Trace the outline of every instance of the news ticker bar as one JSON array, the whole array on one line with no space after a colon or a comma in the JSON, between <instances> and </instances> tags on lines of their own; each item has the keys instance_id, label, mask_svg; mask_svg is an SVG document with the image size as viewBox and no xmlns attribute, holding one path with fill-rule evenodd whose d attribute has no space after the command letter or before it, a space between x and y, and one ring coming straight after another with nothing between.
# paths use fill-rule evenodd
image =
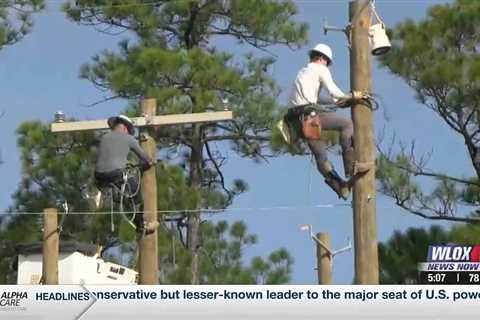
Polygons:
<instances>
[{"instance_id":1,"label":"news ticker bar","mask_svg":"<svg viewBox=\"0 0 480 320\"><path fill-rule=\"evenodd\" d=\"M478 302L480 302L480 288L468 286L286 286L149 286L20 286L0 286L0 319L84 319L88 320L114 318L115 320L152 319L198 320L255 319L297 320L319 318L323 316L327 319L423 319L450 320L457 317L464 319L478 319Z\"/></svg>"},{"instance_id":2,"label":"news ticker bar","mask_svg":"<svg viewBox=\"0 0 480 320\"><path fill-rule=\"evenodd\" d=\"M419 283L423 284L434 285L442 285L446 284L453 285L480 285L480 272L456 272L452 271L448 272L434 271L420 271L418 275L419 275Z\"/></svg>"}]
</instances>

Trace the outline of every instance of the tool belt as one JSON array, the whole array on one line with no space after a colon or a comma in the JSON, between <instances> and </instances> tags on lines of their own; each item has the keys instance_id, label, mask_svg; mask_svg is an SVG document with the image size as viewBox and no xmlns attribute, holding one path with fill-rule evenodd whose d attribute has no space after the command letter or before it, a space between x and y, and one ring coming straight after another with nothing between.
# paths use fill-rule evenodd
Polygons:
<instances>
[{"instance_id":1,"label":"tool belt","mask_svg":"<svg viewBox=\"0 0 480 320\"><path fill-rule=\"evenodd\" d=\"M123 180L124 169L117 169L112 171L106 172L95 172L95 180L96 186L100 189L107 187L111 184L114 184L118 186L122 186Z\"/></svg>"},{"instance_id":2,"label":"tool belt","mask_svg":"<svg viewBox=\"0 0 480 320\"><path fill-rule=\"evenodd\" d=\"M312 105L310 104L308 105L297 106L289 109L283 120L288 126L290 130L290 132L299 137L309 140L319 140L321 136L321 131L322 131L320 119L320 114L331 111L318 105Z\"/></svg>"},{"instance_id":3,"label":"tool belt","mask_svg":"<svg viewBox=\"0 0 480 320\"><path fill-rule=\"evenodd\" d=\"M308 115L304 116L302 123L302 133L303 137L309 140L319 140L321 135L321 124L318 112L312 111L312 113Z\"/></svg>"}]
</instances>

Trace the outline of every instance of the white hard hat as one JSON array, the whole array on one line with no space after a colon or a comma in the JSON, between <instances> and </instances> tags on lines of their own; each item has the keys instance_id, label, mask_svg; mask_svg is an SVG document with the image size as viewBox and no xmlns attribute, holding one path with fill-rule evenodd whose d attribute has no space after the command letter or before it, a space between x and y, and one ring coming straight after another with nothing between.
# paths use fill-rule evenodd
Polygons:
<instances>
[{"instance_id":1,"label":"white hard hat","mask_svg":"<svg viewBox=\"0 0 480 320\"><path fill-rule=\"evenodd\" d=\"M330 64L333 60L333 54L332 49L327 45L322 43L318 43L313 49L310 50L311 53L313 51L318 52L326 56L330 61Z\"/></svg>"},{"instance_id":2,"label":"white hard hat","mask_svg":"<svg viewBox=\"0 0 480 320\"><path fill-rule=\"evenodd\" d=\"M129 134L133 135L134 133L134 125L132 120L128 117L124 115L117 115L119 116L110 117L107 122L110 128L113 129L116 125L118 123L123 123L127 127Z\"/></svg>"}]
</instances>

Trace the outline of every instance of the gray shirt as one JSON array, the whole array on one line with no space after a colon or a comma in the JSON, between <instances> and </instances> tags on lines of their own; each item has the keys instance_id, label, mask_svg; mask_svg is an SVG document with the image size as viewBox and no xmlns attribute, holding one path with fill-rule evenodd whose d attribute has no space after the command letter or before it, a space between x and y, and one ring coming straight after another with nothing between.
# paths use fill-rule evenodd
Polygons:
<instances>
[{"instance_id":1,"label":"gray shirt","mask_svg":"<svg viewBox=\"0 0 480 320\"><path fill-rule=\"evenodd\" d=\"M103 136L100 142L97 152L96 168L95 169L96 172L110 172L118 169L122 169L126 167L128 155L131 150L143 161L148 163L152 161L150 158L141 147L137 141L133 136L113 131L111 131Z\"/></svg>"}]
</instances>

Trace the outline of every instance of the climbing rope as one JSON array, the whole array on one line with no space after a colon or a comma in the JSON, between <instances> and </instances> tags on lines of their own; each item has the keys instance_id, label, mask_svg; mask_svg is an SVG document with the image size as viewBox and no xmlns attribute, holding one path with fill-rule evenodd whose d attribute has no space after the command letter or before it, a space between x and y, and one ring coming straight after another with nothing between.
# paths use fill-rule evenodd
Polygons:
<instances>
[{"instance_id":1,"label":"climbing rope","mask_svg":"<svg viewBox=\"0 0 480 320\"><path fill-rule=\"evenodd\" d=\"M372 93L365 93L363 98L359 100L359 103L367 107L373 111L375 111L379 109L380 105L377 98L378 96Z\"/></svg>"},{"instance_id":2,"label":"climbing rope","mask_svg":"<svg viewBox=\"0 0 480 320\"><path fill-rule=\"evenodd\" d=\"M115 214L114 207L114 202L113 198L117 192L119 195L119 211L123 219L134 229L137 229L133 221L137 213L135 200L134 199L137 195L140 190L141 180L141 174L139 166L140 165L128 164L126 168L122 175L122 183L119 189L117 184L111 182L109 190L110 204L110 216L111 232L113 233L115 230L115 224L113 215ZM128 180L133 177L136 176L136 187L134 191L131 190L131 185ZM124 201L130 201L132 211L126 212L124 209ZM131 217L129 219L126 215L131 213Z\"/></svg>"},{"instance_id":3,"label":"climbing rope","mask_svg":"<svg viewBox=\"0 0 480 320\"><path fill-rule=\"evenodd\" d=\"M344 99L339 100L335 105L335 108L348 108L353 106L357 104L360 104L374 111L378 110L380 106L380 104L378 100L381 100L381 97L375 94L366 92L361 92L359 97L355 97ZM356 96L358 93L354 92Z\"/></svg>"}]
</instances>

